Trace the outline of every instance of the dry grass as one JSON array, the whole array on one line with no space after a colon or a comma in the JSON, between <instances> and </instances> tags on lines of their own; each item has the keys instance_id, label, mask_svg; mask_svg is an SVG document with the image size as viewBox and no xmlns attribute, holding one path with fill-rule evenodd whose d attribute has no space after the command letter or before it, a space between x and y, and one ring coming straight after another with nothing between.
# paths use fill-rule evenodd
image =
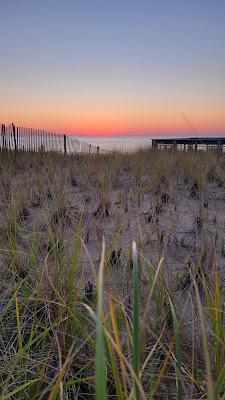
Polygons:
<instances>
[{"instance_id":1,"label":"dry grass","mask_svg":"<svg viewBox=\"0 0 225 400\"><path fill-rule=\"evenodd\" d=\"M1 399L85 399L100 398L102 389L108 398L173 399L224 399L225 359L224 324L225 202L225 156L216 153L141 150L131 154L76 155L67 157L54 153L0 153L0 256L1 278L0 301L0 387ZM134 275L131 244L136 241L138 256L138 270ZM105 250L101 272L101 286L98 278L103 236L105 241ZM95 346L96 325L98 334ZM98 382L102 372L102 382Z\"/></svg>"}]
</instances>

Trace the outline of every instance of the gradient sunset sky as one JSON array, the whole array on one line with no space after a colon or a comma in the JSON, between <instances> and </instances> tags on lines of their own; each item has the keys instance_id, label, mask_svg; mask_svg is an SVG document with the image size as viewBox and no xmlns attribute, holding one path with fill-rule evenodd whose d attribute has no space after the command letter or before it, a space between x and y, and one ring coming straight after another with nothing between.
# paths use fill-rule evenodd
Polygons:
<instances>
[{"instance_id":1,"label":"gradient sunset sky","mask_svg":"<svg viewBox=\"0 0 225 400\"><path fill-rule=\"evenodd\" d=\"M0 0L0 122L47 129L62 132L81 134L184 134L192 132L186 117L199 134L225 134L225 0L71 0Z\"/></svg>"}]
</instances>

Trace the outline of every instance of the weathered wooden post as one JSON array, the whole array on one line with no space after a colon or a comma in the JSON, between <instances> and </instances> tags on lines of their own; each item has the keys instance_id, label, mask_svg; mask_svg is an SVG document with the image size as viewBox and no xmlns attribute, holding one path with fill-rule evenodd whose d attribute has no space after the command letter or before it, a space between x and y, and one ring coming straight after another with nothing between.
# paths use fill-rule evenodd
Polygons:
<instances>
[{"instance_id":1,"label":"weathered wooden post","mask_svg":"<svg viewBox=\"0 0 225 400\"><path fill-rule=\"evenodd\" d=\"M5 150L6 148L6 131L5 124L2 124L2 149Z\"/></svg>"},{"instance_id":2,"label":"weathered wooden post","mask_svg":"<svg viewBox=\"0 0 225 400\"><path fill-rule=\"evenodd\" d=\"M16 128L14 124L15 123L12 123L13 137L14 143L14 147L16 153L17 151L17 147L16 132Z\"/></svg>"},{"instance_id":3,"label":"weathered wooden post","mask_svg":"<svg viewBox=\"0 0 225 400\"><path fill-rule=\"evenodd\" d=\"M217 149L220 154L222 151L221 141L219 139L217 142Z\"/></svg>"},{"instance_id":4,"label":"weathered wooden post","mask_svg":"<svg viewBox=\"0 0 225 400\"><path fill-rule=\"evenodd\" d=\"M157 141L153 139L152 140L152 147L153 149L157 149L158 147Z\"/></svg>"},{"instance_id":5,"label":"weathered wooden post","mask_svg":"<svg viewBox=\"0 0 225 400\"><path fill-rule=\"evenodd\" d=\"M12 126L8 126L7 129L8 127L7 131L8 130L7 134L8 140L8 150L11 150L11 146L13 138L12 140L13 135L12 137L13 133L12 135Z\"/></svg>"},{"instance_id":6,"label":"weathered wooden post","mask_svg":"<svg viewBox=\"0 0 225 400\"><path fill-rule=\"evenodd\" d=\"M89 156L91 152L91 143L89 146Z\"/></svg>"},{"instance_id":7,"label":"weathered wooden post","mask_svg":"<svg viewBox=\"0 0 225 400\"><path fill-rule=\"evenodd\" d=\"M66 143L67 139L65 133L64 135L64 153L66 156L67 152L67 144Z\"/></svg>"},{"instance_id":8,"label":"weathered wooden post","mask_svg":"<svg viewBox=\"0 0 225 400\"><path fill-rule=\"evenodd\" d=\"M1 135L0 146L0 150L4 149L3 148L3 123L1 126Z\"/></svg>"},{"instance_id":9,"label":"weathered wooden post","mask_svg":"<svg viewBox=\"0 0 225 400\"><path fill-rule=\"evenodd\" d=\"M4 132L4 126L2 123L1 128L1 143L0 141L1 144L0 149L3 150L4 146L3 138Z\"/></svg>"},{"instance_id":10,"label":"weathered wooden post","mask_svg":"<svg viewBox=\"0 0 225 400\"><path fill-rule=\"evenodd\" d=\"M99 146L97 146L97 156L99 153Z\"/></svg>"},{"instance_id":11,"label":"weathered wooden post","mask_svg":"<svg viewBox=\"0 0 225 400\"><path fill-rule=\"evenodd\" d=\"M17 127L16 130L16 136L17 148L17 152L19 148L19 127Z\"/></svg>"},{"instance_id":12,"label":"weathered wooden post","mask_svg":"<svg viewBox=\"0 0 225 400\"><path fill-rule=\"evenodd\" d=\"M195 141L194 146L194 150L197 150L197 141Z\"/></svg>"}]
</instances>

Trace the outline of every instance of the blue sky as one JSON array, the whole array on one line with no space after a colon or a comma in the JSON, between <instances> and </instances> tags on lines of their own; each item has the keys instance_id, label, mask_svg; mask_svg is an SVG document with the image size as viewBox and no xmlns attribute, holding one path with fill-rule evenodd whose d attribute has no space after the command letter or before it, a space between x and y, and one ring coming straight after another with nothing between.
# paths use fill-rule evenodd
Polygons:
<instances>
[{"instance_id":1,"label":"blue sky","mask_svg":"<svg viewBox=\"0 0 225 400\"><path fill-rule=\"evenodd\" d=\"M181 117L182 112L186 114L200 132L223 132L225 124L225 1L162 1L116 1L60 1L52 0L38 1L8 1L0 4L1 19L0 30L0 84L1 94L0 101L1 119L5 121L14 120L21 124L79 133L126 133L183 132L187 127Z\"/></svg>"}]
</instances>

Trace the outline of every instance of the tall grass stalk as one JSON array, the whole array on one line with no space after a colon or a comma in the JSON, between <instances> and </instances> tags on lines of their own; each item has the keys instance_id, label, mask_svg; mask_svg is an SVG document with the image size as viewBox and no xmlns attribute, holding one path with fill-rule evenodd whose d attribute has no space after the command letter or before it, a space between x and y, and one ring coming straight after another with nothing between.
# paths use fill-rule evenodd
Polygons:
<instances>
[{"instance_id":1,"label":"tall grass stalk","mask_svg":"<svg viewBox=\"0 0 225 400\"><path fill-rule=\"evenodd\" d=\"M176 361L176 365L177 373L176 371L177 379L177 399L179 400L183 400L184 396L184 392L181 377L181 344L180 337L179 326L177 318L173 304L170 298L169 297L169 301L171 309L173 322L173 326L175 338L175 349Z\"/></svg>"},{"instance_id":2,"label":"tall grass stalk","mask_svg":"<svg viewBox=\"0 0 225 400\"><path fill-rule=\"evenodd\" d=\"M72 322L73 332L75 336L76 326L76 289L75 274L77 266L78 253L80 242L80 235L82 223L82 218L80 218L78 227L76 235L75 245L73 253L72 264L71 268L69 272L69 303L72 314Z\"/></svg>"},{"instance_id":3,"label":"tall grass stalk","mask_svg":"<svg viewBox=\"0 0 225 400\"><path fill-rule=\"evenodd\" d=\"M122 388L117 389L118 394L118 398L122 397L123 392L124 394L125 399L129 398L128 397L127 387L126 380L126 371L124 363L122 357L120 357L120 353L122 352L120 337L120 333L119 331L113 304L112 298L110 295L109 300L110 314L114 335L116 344L119 350L119 360L121 373L122 383Z\"/></svg>"},{"instance_id":4,"label":"tall grass stalk","mask_svg":"<svg viewBox=\"0 0 225 400\"><path fill-rule=\"evenodd\" d=\"M105 356L105 339L103 323L103 278L105 251L105 241L103 236L102 245L102 249L101 258L98 277L97 292L98 297L97 302L97 309L96 332L96 372L95 370L96 375L95 380L96 400L107 400L107 376Z\"/></svg>"},{"instance_id":5,"label":"tall grass stalk","mask_svg":"<svg viewBox=\"0 0 225 400\"><path fill-rule=\"evenodd\" d=\"M205 361L207 384L208 394L209 400L217 400L215 396L215 393L213 388L213 384L211 371L211 367L209 351L208 342L207 338L205 322L204 318L203 309L201 301L197 284L195 279L193 276L193 282L195 290L197 302L198 311L200 320L200 324L202 336L203 345L203 349Z\"/></svg>"},{"instance_id":6,"label":"tall grass stalk","mask_svg":"<svg viewBox=\"0 0 225 400\"><path fill-rule=\"evenodd\" d=\"M139 283L138 260L136 244L134 241L132 244L133 273L133 368L135 373L137 377L139 377L140 367L140 327L139 316L140 302ZM138 400L140 397L139 389L135 381L134 385L135 389L135 399Z\"/></svg>"},{"instance_id":7,"label":"tall grass stalk","mask_svg":"<svg viewBox=\"0 0 225 400\"><path fill-rule=\"evenodd\" d=\"M22 351L23 347L22 343L22 339L21 330L20 321L19 306L17 294L17 292L16 290L14 295L15 303L16 313L17 329L18 341L19 351Z\"/></svg>"}]
</instances>

